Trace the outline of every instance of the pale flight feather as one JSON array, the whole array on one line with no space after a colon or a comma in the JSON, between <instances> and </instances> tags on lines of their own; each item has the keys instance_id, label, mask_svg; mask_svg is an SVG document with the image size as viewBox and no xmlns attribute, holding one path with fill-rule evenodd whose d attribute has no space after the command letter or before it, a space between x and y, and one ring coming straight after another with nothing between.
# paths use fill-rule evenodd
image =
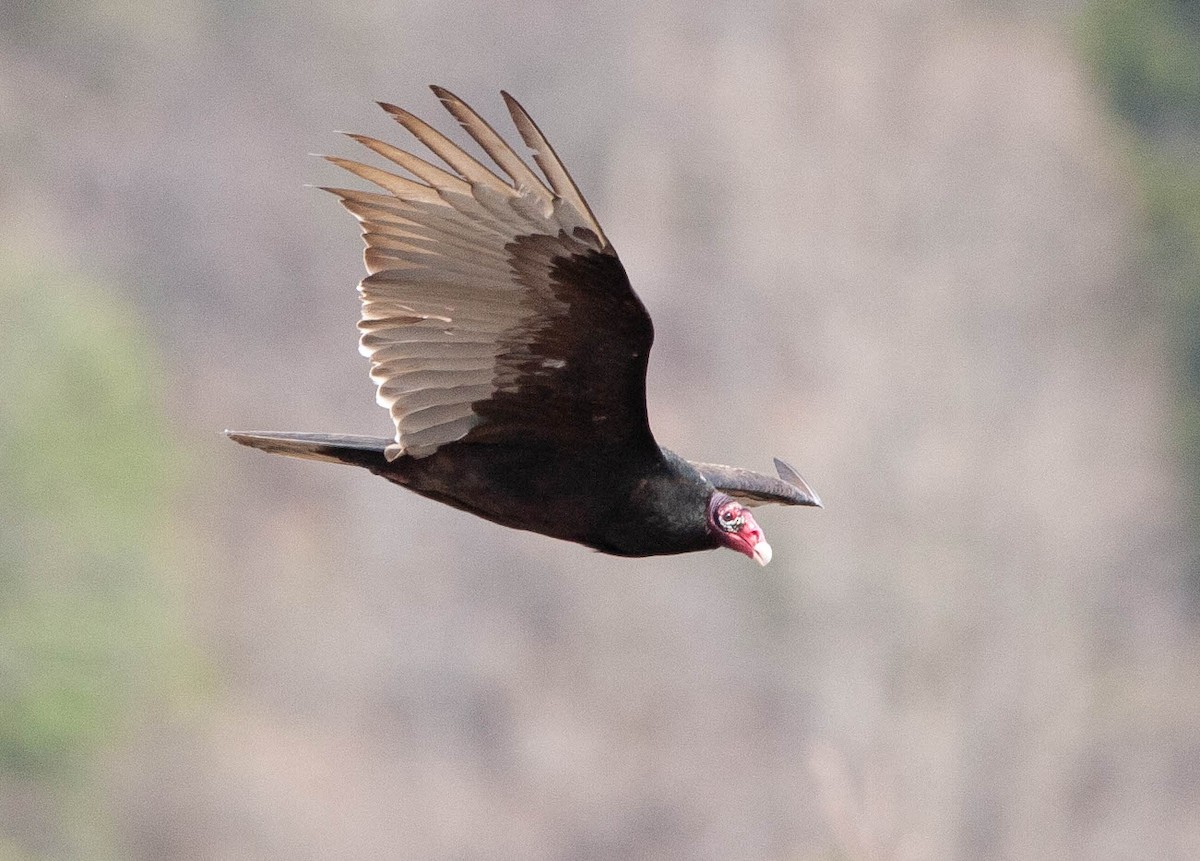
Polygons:
<instances>
[{"instance_id":1,"label":"pale flight feather","mask_svg":"<svg viewBox=\"0 0 1200 861\"><path fill-rule=\"evenodd\" d=\"M328 187L362 224L368 275L359 285L362 301L360 352L370 358L378 402L388 410L396 426L395 444L387 449L388 460L404 454L421 457L465 436L483 420L472 405L488 400L503 385L513 385L514 373L505 373L504 333L550 323L549 317L567 312L540 295L541 308L521 299L532 287L515 276L511 246L519 238L540 235L559 240L563 257L586 247L612 254L605 235L560 160L526 112L507 93L503 96L517 128L547 178L544 182L476 112L447 90L436 86L433 91L462 127L503 172L507 182L431 126L405 110L383 102L381 106L450 168L451 172L375 138L354 134L348 136L412 175L413 179L345 158L325 156L332 163L384 190L386 194ZM551 357L540 366L551 375L564 364Z\"/></svg>"}]
</instances>

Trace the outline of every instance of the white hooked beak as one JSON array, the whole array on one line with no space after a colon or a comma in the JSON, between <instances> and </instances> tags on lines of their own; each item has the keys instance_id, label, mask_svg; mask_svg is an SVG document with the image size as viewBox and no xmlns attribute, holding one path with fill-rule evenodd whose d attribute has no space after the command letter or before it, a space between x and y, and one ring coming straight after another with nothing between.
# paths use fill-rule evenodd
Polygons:
<instances>
[{"instance_id":1,"label":"white hooked beak","mask_svg":"<svg viewBox=\"0 0 1200 861\"><path fill-rule=\"evenodd\" d=\"M772 560L772 549L768 542L764 539L759 540L754 546L752 552L752 558L761 566L765 566Z\"/></svg>"}]
</instances>

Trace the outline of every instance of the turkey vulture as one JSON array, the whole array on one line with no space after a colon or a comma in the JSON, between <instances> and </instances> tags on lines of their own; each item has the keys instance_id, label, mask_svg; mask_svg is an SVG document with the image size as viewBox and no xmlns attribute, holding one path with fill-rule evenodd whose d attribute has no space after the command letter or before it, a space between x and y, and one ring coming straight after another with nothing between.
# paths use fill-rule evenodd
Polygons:
<instances>
[{"instance_id":1,"label":"turkey vulture","mask_svg":"<svg viewBox=\"0 0 1200 861\"><path fill-rule=\"evenodd\" d=\"M543 174L539 176L468 104L436 85L434 94L502 172L502 177L410 112L383 102L381 107L448 166L448 170L374 138L353 134L348 136L408 172L406 176L330 155L328 161L381 188L384 193L328 188L361 223L368 275L361 283L360 351L370 359L379 404L388 409L396 427L394 439L329 434L226 431L237 442L275 454L361 466L412 491L498 523L582 544L605 553L638 557L729 547L765 565L773 553L749 508L766 503L820 506L819 500L792 467L775 459L778 479L744 469L687 461L656 443L648 422L644 382L653 335L652 323L595 216L539 128L514 98L501 93L517 129Z\"/></svg>"}]
</instances>

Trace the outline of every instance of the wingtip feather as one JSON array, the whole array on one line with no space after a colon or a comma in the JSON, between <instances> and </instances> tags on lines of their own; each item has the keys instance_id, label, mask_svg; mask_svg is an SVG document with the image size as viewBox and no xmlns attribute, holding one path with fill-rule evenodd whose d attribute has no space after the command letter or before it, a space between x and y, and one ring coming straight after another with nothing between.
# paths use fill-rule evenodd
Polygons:
<instances>
[{"instance_id":1,"label":"wingtip feather","mask_svg":"<svg viewBox=\"0 0 1200 861\"><path fill-rule=\"evenodd\" d=\"M813 507L824 508L819 497L808 484L791 465L776 457L773 461L780 479L796 487L811 498Z\"/></svg>"}]
</instances>

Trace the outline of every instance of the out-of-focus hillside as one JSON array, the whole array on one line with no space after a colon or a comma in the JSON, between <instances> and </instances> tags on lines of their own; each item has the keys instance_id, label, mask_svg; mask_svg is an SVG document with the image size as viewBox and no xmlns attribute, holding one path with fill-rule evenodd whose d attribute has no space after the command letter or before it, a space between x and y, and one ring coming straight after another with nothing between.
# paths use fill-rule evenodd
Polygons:
<instances>
[{"instance_id":1,"label":"out-of-focus hillside","mask_svg":"<svg viewBox=\"0 0 1200 861\"><path fill-rule=\"evenodd\" d=\"M1078 53L1069 12L931 1L914 3L515 5L475 2L275 7L173 4L19 4L0 10L0 242L50 266L18 273L21 302L40 301L60 349L109 329L42 271L68 270L111 289L133 328L155 340L122 374L158 383L157 400L123 401L119 389L90 385L63 420L82 476L107 476L117 517L168 519L167 536L120 548L134 586L151 591L177 657L164 664L131 650L120 606L100 602L89 679L120 693L101 730L53 742L73 752L67 775L22 776L11 756L0 761L0 857L271 858L1188 858L1200 853L1200 644L1188 601L1188 470L1180 459L1171 307L1144 268L1141 190L1103 96ZM657 323L648 387L658 438L687 456L767 468L774 453L796 463L826 501L826 510L763 512L777 560L763 572L731 553L625 561L481 522L350 470L264 457L228 444L223 427L389 432L354 342L360 251L354 221L309 184L345 181L308 151L357 152L334 128L405 139L370 100L392 100L451 130L427 83L445 83L506 130L497 90L510 89L535 116L584 189ZM46 631L18 596L51 582L54 597L91 595L86 566L53 581L3 533L3 616ZM2 475L36 476L41 457L22 424L3 424ZM63 517L56 482L30 483L45 496L5 500L29 519L43 503L59 533L100 516ZM114 407L104 434L136 434L144 459L96 445L88 396ZM47 666L0 637L0 674L37 674ZM29 819L37 792L55 796L54 814Z\"/></svg>"}]
</instances>

